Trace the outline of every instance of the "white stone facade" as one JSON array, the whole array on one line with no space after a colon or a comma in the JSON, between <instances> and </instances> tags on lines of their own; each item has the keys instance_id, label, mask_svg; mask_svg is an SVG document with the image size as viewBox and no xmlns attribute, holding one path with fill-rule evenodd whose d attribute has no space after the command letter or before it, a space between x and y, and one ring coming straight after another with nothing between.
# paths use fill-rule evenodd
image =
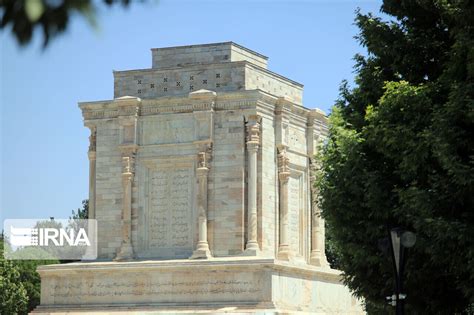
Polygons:
<instances>
[{"instance_id":1,"label":"white stone facade","mask_svg":"<svg viewBox=\"0 0 474 315\"><path fill-rule=\"evenodd\" d=\"M90 128L90 216L98 220L98 262L39 268L42 279L42 304L36 312L54 313L56 309L92 310L121 308L120 304L133 305L135 310L155 309L170 313L182 308L189 310L194 307L211 312L223 307L275 313L300 312L324 314L338 312L361 313L360 304L339 281L338 272L329 268L324 251L324 225L315 202L318 194L313 187L314 153L327 131L327 119L321 111L302 107L302 85L266 70L268 58L234 43L224 43L152 49L152 69L114 72L114 100L80 103L86 126Z\"/></svg>"}]
</instances>

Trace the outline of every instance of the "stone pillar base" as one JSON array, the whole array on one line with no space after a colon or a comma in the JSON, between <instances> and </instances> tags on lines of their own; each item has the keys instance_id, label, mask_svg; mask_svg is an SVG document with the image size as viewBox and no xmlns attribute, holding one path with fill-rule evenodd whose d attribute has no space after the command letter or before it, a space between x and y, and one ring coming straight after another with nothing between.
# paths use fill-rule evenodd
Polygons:
<instances>
[{"instance_id":1,"label":"stone pillar base","mask_svg":"<svg viewBox=\"0 0 474 315\"><path fill-rule=\"evenodd\" d=\"M294 255L292 251L290 249L288 245L283 244L281 245L280 245L278 250L277 257L279 260L290 261L291 261Z\"/></svg>"},{"instance_id":2,"label":"stone pillar base","mask_svg":"<svg viewBox=\"0 0 474 315\"><path fill-rule=\"evenodd\" d=\"M125 261L134 259L134 255L132 246L130 245L132 244L122 244L118 253L114 261Z\"/></svg>"},{"instance_id":3,"label":"stone pillar base","mask_svg":"<svg viewBox=\"0 0 474 315\"><path fill-rule=\"evenodd\" d=\"M211 253L209 249L196 249L193 253L191 257L188 258L191 259L207 259L212 258L212 257Z\"/></svg>"},{"instance_id":4,"label":"stone pillar base","mask_svg":"<svg viewBox=\"0 0 474 315\"><path fill-rule=\"evenodd\" d=\"M249 248L247 249L246 249L242 252L241 256L259 256L261 255L261 251L257 248L258 249Z\"/></svg>"},{"instance_id":5,"label":"stone pillar base","mask_svg":"<svg viewBox=\"0 0 474 315\"><path fill-rule=\"evenodd\" d=\"M277 256L278 260L288 261L292 261L293 260L293 256L291 252L287 251L283 252L279 252Z\"/></svg>"},{"instance_id":6,"label":"stone pillar base","mask_svg":"<svg viewBox=\"0 0 474 315\"><path fill-rule=\"evenodd\" d=\"M323 256L319 254L311 254L310 259L310 264L318 267L325 268L330 268L329 264L325 256Z\"/></svg>"}]
</instances>

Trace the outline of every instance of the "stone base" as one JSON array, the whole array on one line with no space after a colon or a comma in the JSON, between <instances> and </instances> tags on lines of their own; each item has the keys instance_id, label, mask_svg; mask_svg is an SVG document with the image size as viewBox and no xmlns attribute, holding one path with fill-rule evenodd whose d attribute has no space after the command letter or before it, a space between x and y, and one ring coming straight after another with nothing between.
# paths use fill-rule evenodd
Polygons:
<instances>
[{"instance_id":1,"label":"stone base","mask_svg":"<svg viewBox=\"0 0 474 315\"><path fill-rule=\"evenodd\" d=\"M212 258L212 256L210 252L210 250L197 250L199 249L195 250L190 258L191 259L208 259Z\"/></svg>"},{"instance_id":2,"label":"stone base","mask_svg":"<svg viewBox=\"0 0 474 315\"><path fill-rule=\"evenodd\" d=\"M312 255L310 258L310 264L318 267L325 268L330 268L329 264L325 257L317 256L313 257Z\"/></svg>"},{"instance_id":3,"label":"stone base","mask_svg":"<svg viewBox=\"0 0 474 315\"><path fill-rule=\"evenodd\" d=\"M308 265L298 266L272 259L242 257L233 259L213 258L206 260L185 260L77 263L43 266L38 268L41 278L41 305L34 310L33 314L87 313L102 314L117 314L125 312L133 314L233 313L250 313L281 314L296 313L319 314L364 314L360 301L350 295L350 291L340 283L340 276L338 271L313 267Z\"/></svg>"},{"instance_id":4,"label":"stone base","mask_svg":"<svg viewBox=\"0 0 474 315\"><path fill-rule=\"evenodd\" d=\"M113 260L118 261L125 261L134 259L134 255L132 246L129 244L122 244L119 250L115 259Z\"/></svg>"}]
</instances>

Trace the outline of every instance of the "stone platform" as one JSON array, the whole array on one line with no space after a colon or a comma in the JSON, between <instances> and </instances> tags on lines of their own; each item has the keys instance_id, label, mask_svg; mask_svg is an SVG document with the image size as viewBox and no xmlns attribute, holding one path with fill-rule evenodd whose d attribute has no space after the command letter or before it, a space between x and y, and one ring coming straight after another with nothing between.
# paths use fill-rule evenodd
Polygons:
<instances>
[{"instance_id":1,"label":"stone platform","mask_svg":"<svg viewBox=\"0 0 474 315\"><path fill-rule=\"evenodd\" d=\"M364 314L360 301L351 296L348 289L341 284L339 272L334 270L303 265L299 266L277 260L264 258L232 257L232 259L224 258L216 258L208 260L184 260L76 263L44 266L38 269L42 279L41 298L42 303L32 314L118 314L122 313L133 314L234 313L283 314Z\"/></svg>"}]
</instances>

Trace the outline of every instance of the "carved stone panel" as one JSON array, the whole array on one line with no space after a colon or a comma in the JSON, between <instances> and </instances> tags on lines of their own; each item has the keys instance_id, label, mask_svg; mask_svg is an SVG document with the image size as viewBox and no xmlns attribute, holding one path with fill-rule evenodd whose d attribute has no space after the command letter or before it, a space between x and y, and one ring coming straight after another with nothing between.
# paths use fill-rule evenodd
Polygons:
<instances>
[{"instance_id":1,"label":"carved stone panel","mask_svg":"<svg viewBox=\"0 0 474 315\"><path fill-rule=\"evenodd\" d=\"M141 138L140 144L143 145L166 144L171 144L191 142L196 140L195 131L195 118L191 115L181 115L173 116L172 120L170 116L153 117L152 119L145 119L141 121Z\"/></svg>"},{"instance_id":2,"label":"carved stone panel","mask_svg":"<svg viewBox=\"0 0 474 315\"><path fill-rule=\"evenodd\" d=\"M302 230L304 215L304 211L303 207L304 205L302 191L302 177L297 174L292 174L289 180L289 193L288 198L289 206L288 204L289 218L289 244L294 253L298 255L303 255L303 247Z\"/></svg>"},{"instance_id":3,"label":"carved stone panel","mask_svg":"<svg viewBox=\"0 0 474 315\"><path fill-rule=\"evenodd\" d=\"M145 202L143 214L143 220L144 226L138 227L142 234L142 250L140 256L144 257L165 258L187 258L192 254L194 241L194 202L195 196L194 189L195 179L192 165L172 165L168 164L160 166L156 167L147 168L145 175Z\"/></svg>"},{"instance_id":4,"label":"carved stone panel","mask_svg":"<svg viewBox=\"0 0 474 315\"><path fill-rule=\"evenodd\" d=\"M305 154L306 152L306 136L304 131L296 128L294 127L289 127L288 134L288 145L291 150L301 153Z\"/></svg>"}]
</instances>

